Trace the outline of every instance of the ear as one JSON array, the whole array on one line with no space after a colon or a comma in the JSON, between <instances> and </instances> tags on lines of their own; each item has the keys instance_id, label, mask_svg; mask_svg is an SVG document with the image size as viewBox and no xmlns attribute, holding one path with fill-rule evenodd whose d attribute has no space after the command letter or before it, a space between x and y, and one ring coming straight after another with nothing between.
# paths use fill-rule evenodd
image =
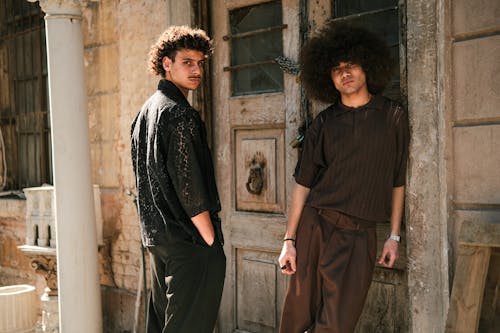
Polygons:
<instances>
[{"instance_id":1,"label":"ear","mask_svg":"<svg viewBox=\"0 0 500 333\"><path fill-rule=\"evenodd\" d=\"M163 57L162 61L162 65L165 71L168 72L170 71L170 68L172 61L168 56L164 56L166 57Z\"/></svg>"}]
</instances>

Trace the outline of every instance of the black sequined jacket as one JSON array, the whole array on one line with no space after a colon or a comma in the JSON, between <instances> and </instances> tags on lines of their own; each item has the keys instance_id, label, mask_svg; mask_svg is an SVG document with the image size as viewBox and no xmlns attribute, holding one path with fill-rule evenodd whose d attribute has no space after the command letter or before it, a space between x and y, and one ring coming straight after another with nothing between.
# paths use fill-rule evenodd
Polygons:
<instances>
[{"instance_id":1,"label":"black sequined jacket","mask_svg":"<svg viewBox=\"0 0 500 333\"><path fill-rule=\"evenodd\" d=\"M140 220L143 244L148 247L160 244L167 231L175 237L206 245L190 218L204 211L209 211L219 240L223 242L220 221L217 214L220 210L220 203L214 175L213 163L207 141L205 126L198 112L192 108L180 90L169 80L161 80L158 85L158 89L145 103L133 122L131 130L131 154L137 189L137 204Z\"/></svg>"}]
</instances>

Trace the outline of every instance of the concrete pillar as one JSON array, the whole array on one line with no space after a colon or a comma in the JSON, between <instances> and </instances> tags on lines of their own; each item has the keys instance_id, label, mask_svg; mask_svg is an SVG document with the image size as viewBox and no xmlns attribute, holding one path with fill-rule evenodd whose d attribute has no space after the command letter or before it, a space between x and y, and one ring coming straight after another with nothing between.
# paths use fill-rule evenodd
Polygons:
<instances>
[{"instance_id":1,"label":"concrete pillar","mask_svg":"<svg viewBox=\"0 0 500 333\"><path fill-rule=\"evenodd\" d=\"M447 151L447 133L445 125L446 117L445 106L446 98L442 88L446 77L443 64L445 52L443 48L445 23L442 11L443 0L431 0L427 1L407 1L407 62L408 84L408 105L412 137L410 151L409 178L407 195L408 213L407 239L408 259L408 276L410 307L410 332L417 333L423 332L434 333L444 332L449 299L447 222L448 224Z\"/></svg>"},{"instance_id":2,"label":"concrete pillar","mask_svg":"<svg viewBox=\"0 0 500 333\"><path fill-rule=\"evenodd\" d=\"M81 0L39 0L41 8L45 12L51 122L54 181L56 201L56 220L60 332L83 333L102 332L102 317L99 278L98 273L98 260L93 190L91 179L91 167L88 117L84 76L83 41L81 27L82 5L87 1Z\"/></svg>"}]
</instances>

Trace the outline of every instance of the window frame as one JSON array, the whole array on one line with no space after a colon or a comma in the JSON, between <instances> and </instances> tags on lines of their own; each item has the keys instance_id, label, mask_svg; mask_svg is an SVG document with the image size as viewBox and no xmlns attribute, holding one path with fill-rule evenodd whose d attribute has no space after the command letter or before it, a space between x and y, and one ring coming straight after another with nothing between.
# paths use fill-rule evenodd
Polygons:
<instances>
[{"instance_id":1,"label":"window frame","mask_svg":"<svg viewBox=\"0 0 500 333\"><path fill-rule=\"evenodd\" d=\"M279 68L275 58L266 60L237 64L233 64L233 41L242 38L250 37L276 31L282 31L288 28L287 24L283 24L283 17L282 22L279 24L263 28L256 29L239 33L230 33L222 38L224 41L229 42L229 59L231 59L231 65L223 67L223 71L231 73L231 97L252 96L266 94L283 93L284 89L285 79L282 70L279 70L281 77L281 90L263 91L244 91L235 93L235 79L234 74L241 69L256 68L263 66L275 65ZM281 0L273 0L264 2L250 5L247 5L231 9L228 15L229 19L231 16L231 12L248 7L254 7L262 5L267 5L273 2L279 3L281 12L283 4ZM281 34L281 49L283 54L283 34ZM230 32L232 29L230 19L228 23L230 26ZM283 56L281 54L276 56Z\"/></svg>"}]
</instances>

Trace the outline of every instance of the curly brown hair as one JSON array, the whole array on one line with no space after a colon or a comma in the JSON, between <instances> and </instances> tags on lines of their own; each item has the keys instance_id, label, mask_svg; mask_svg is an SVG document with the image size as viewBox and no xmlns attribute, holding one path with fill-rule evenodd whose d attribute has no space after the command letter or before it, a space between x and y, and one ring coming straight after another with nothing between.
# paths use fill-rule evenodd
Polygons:
<instances>
[{"instance_id":1,"label":"curly brown hair","mask_svg":"<svg viewBox=\"0 0 500 333\"><path fill-rule=\"evenodd\" d=\"M311 98L328 103L335 103L340 96L331 79L331 70L342 62L350 62L360 65L365 72L369 93L376 94L382 92L392 76L393 68L388 47L385 42L372 33L363 28L343 22L341 23L330 21L320 30L320 32L308 40L301 49L300 59L301 71L300 77L307 95Z\"/></svg>"},{"instance_id":2,"label":"curly brown hair","mask_svg":"<svg viewBox=\"0 0 500 333\"><path fill-rule=\"evenodd\" d=\"M195 29L188 26L170 26L161 35L156 43L152 45L149 54L149 69L153 74L158 75L164 78L166 73L162 63L164 57L167 56L173 61L175 61L176 51L183 49L196 50L202 52L207 57L212 54L212 42L205 31L200 29Z\"/></svg>"}]
</instances>

